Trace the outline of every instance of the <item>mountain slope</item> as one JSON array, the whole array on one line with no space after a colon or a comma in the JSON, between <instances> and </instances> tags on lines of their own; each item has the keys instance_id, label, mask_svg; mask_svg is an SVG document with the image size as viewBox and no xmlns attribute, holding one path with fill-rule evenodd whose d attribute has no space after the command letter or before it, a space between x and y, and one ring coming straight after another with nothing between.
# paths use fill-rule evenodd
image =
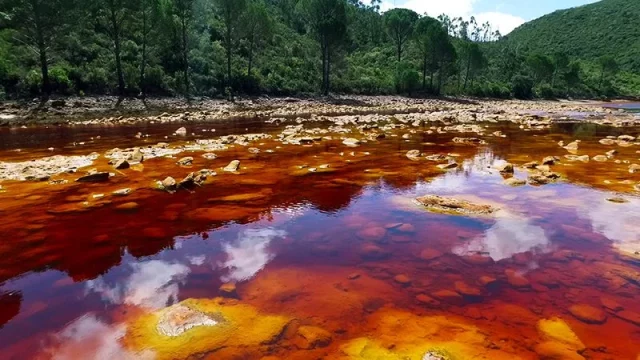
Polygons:
<instances>
[{"instance_id":1,"label":"mountain slope","mask_svg":"<svg viewBox=\"0 0 640 360\"><path fill-rule=\"evenodd\" d=\"M528 48L530 51L551 54L558 51L566 53L571 57L589 61L593 61L604 55L611 55L615 57L622 69L636 72L640 72L640 0L603 0L596 3L570 9L557 11L522 25L505 37L504 41L512 45Z\"/></svg>"}]
</instances>

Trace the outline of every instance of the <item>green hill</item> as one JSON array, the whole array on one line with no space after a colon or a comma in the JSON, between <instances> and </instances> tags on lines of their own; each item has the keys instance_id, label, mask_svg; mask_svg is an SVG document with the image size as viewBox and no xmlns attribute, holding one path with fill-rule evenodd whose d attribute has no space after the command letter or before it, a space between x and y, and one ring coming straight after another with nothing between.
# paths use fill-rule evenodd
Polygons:
<instances>
[{"instance_id":1,"label":"green hill","mask_svg":"<svg viewBox=\"0 0 640 360\"><path fill-rule=\"evenodd\" d=\"M550 54L556 52L564 52L571 57L588 61L594 61L605 54L614 56L622 69L640 73L640 0L603 0L596 3L570 9L557 11L522 25L504 38L511 45L527 48L529 51Z\"/></svg>"}]
</instances>

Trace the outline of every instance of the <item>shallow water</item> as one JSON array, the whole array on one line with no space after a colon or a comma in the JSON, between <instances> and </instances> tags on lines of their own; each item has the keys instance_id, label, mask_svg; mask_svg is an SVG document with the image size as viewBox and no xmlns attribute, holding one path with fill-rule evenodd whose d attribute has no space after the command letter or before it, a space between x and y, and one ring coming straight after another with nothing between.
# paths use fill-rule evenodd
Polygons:
<instances>
[{"instance_id":1,"label":"shallow water","mask_svg":"<svg viewBox=\"0 0 640 360\"><path fill-rule=\"evenodd\" d=\"M640 354L640 302L640 262L619 252L640 250L640 200L632 186L640 181L640 174L627 172L628 163L639 162L638 146L615 147L600 145L597 140L610 135L639 135L638 129L614 129L585 124L566 124L532 133L508 124L491 126L487 134L500 129L507 137L484 137L489 144L478 147L451 143L451 138L475 134L413 134L409 140L393 137L347 149L338 139L309 146L282 145L269 139L255 146L264 151L251 155L241 146L219 153L216 160L204 160L196 152L193 168L179 168L172 159L145 160L143 171L126 170L107 183L82 185L3 182L6 192L0 194L0 282L0 359L127 359L131 358L284 359L419 359L432 348L444 349L459 359L541 359L540 346L551 340L539 330L542 319L563 319L584 346L576 350L562 341L555 358L636 359ZM221 307L246 306L260 314L252 324L269 315L287 319L275 339L262 339L248 328L230 329L231 339L200 341L196 331L192 343L176 348L158 334L150 335L140 329L145 316L187 299L208 299L225 295ZM41 129L18 129L0 135L3 145L0 160L17 160L60 153L78 154L166 141L187 141L169 136L177 125L139 128L60 128L53 135ZM519 165L548 156L569 154L556 143L581 139L580 154L598 155L615 148L621 162L587 163L563 161L552 168L563 175L564 181L543 186L508 187L492 165L507 160ZM430 213L412 201L425 193L461 197L501 208L495 217L469 217ZM212 183L197 189L170 194L147 188L152 181L170 175L177 179L199 168L219 169L234 159L242 160L240 175L219 173ZM432 162L408 160L404 154L414 148L428 154L455 153L461 168L448 172L439 171ZM189 132L216 127L216 134L277 131L277 125L218 124L189 126ZM604 322L579 320L568 308L587 303L605 315ZM310 346L299 338L303 326L325 329L332 339ZM138 189L126 197L93 199L93 194L106 194L123 187ZM329 163L331 171L312 173L298 166L318 167ZM236 283L236 294L220 293L224 283ZM118 210L118 204L137 202L137 209ZM620 205L605 200L620 195L629 201ZM150 134L150 138L135 139L137 131ZM526 171L518 169L515 176L526 179Z\"/></svg>"}]
</instances>

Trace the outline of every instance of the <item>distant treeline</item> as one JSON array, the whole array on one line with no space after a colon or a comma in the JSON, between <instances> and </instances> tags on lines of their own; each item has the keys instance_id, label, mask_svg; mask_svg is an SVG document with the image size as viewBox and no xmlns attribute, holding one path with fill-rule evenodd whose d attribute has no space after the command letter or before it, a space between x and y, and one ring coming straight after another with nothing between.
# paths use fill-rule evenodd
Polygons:
<instances>
[{"instance_id":1,"label":"distant treeline","mask_svg":"<svg viewBox=\"0 0 640 360\"><path fill-rule=\"evenodd\" d=\"M230 96L235 93L290 95L305 93L327 93L465 95L502 98L594 97L639 94L640 76L620 70L613 55L584 60L572 59L570 54L557 51L551 54L535 53L502 38L489 24L478 24L475 19L450 18L444 14L435 18L405 9L396 9L381 13L379 0L366 2L351 0L3 0L0 5L0 99L39 96L116 94L122 96Z\"/></svg>"}]
</instances>

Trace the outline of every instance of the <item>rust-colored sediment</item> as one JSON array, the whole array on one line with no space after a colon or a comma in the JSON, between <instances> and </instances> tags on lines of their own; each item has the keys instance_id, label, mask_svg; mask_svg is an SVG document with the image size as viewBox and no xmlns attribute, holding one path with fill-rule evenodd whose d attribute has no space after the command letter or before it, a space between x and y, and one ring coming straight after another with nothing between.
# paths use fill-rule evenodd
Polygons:
<instances>
[{"instance_id":1,"label":"rust-colored sediment","mask_svg":"<svg viewBox=\"0 0 640 360\"><path fill-rule=\"evenodd\" d=\"M525 132L512 125L492 125L481 135L455 132L429 134L421 131L404 140L402 131L390 131L385 138L347 148L338 134L309 146L284 145L272 138L218 152L216 160L202 158L203 151L144 161L141 166L115 171L103 157L90 166L117 173L107 182L84 184L74 182L78 173L54 176L69 183L3 181L0 196L0 281L4 282L0 296L0 350L9 359L90 358L110 344L110 355L175 359L421 359L427 353L447 359L636 359L640 351L640 262L637 255L639 239L612 238L633 233L640 173L629 173L630 164L640 163L637 145L606 145L599 142L611 129L582 136L578 154L593 157L618 150L604 161L575 162L558 142L570 143L579 135L557 128ZM227 319L226 328L196 328L168 340L157 333L156 324L166 306L128 293L123 274L142 263L159 260L173 264L175 296L166 298ZM475 203L495 205L496 213L476 218L428 213L411 200L430 193L454 194ZM516 165L515 177L526 179L529 172L520 166L547 156L560 158L547 169L561 175L560 181L540 186L509 187L491 165L496 158ZM154 189L154 182L170 176L178 180L202 168L218 172L201 186L169 192ZM264 264L244 277L224 267L235 245L235 256L261 255ZM248 250L230 241L240 232L257 227L275 229L268 241L251 243ZM460 167L444 171L425 156L451 154ZM62 329L92 323L83 341ZM453 137L481 137L488 145L453 143ZM185 265L178 260L187 255L206 255L206 259ZM222 171L232 160L241 160L238 173ZM607 216L627 219L617 228L607 226ZM628 199L630 203L606 202L610 192ZM191 167L175 164L182 155L194 157ZM114 292L96 291L116 282L121 286ZM132 188L128 196L113 196L114 190ZM232 294L218 290L224 283L234 285ZM408 150L420 151L419 160L406 157ZM166 293L174 288L162 284L152 290ZM3 161L26 159L27 150ZM624 130L637 137L635 128ZM492 136L498 130L507 137Z\"/></svg>"}]
</instances>

